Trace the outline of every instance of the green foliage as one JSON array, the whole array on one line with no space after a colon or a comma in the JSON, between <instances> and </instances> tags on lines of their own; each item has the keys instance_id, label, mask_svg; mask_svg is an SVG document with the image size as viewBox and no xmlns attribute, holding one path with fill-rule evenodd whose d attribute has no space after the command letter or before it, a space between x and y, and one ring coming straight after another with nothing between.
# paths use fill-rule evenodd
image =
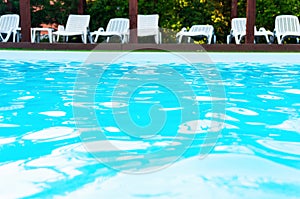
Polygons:
<instances>
[{"instance_id":1,"label":"green foliage","mask_svg":"<svg viewBox=\"0 0 300 199\"><path fill-rule=\"evenodd\" d=\"M190 28L193 24L213 24L218 43L225 43L226 37L230 30L230 22L231 0L151 0L138 0L139 13L144 14L152 14L157 13L160 17L160 25L164 30L165 35L173 30L173 35L184 27ZM50 0L31 0L32 12L32 26L38 26L43 23L50 24L65 24L69 14L73 13L77 13L78 0L58 0L54 1L50 4ZM90 28L92 31L102 27L106 27L109 19L117 17L124 17L128 18L128 0L91 0L87 2L86 13L91 15ZM273 31L274 27L275 17L282 14L290 14L300 16L300 0L256 0L257 4L256 27L264 27L269 30ZM0 1L0 14L13 13L19 13L19 0L10 0L13 9L9 9L6 4ZM238 0L238 17L246 17L246 8L247 0Z\"/></svg>"},{"instance_id":2,"label":"green foliage","mask_svg":"<svg viewBox=\"0 0 300 199\"><path fill-rule=\"evenodd\" d=\"M1 15L5 14L7 9L7 5L1 1L0 2L0 15Z\"/></svg>"},{"instance_id":3,"label":"green foliage","mask_svg":"<svg viewBox=\"0 0 300 199\"><path fill-rule=\"evenodd\" d=\"M51 4L49 0L31 0L32 12L32 26L36 27L43 23L48 24L54 24L52 23L61 24L65 24L68 16L70 14L76 14L77 12L77 8L78 0L60 0L52 1L52 3Z\"/></svg>"},{"instance_id":4,"label":"green foliage","mask_svg":"<svg viewBox=\"0 0 300 199\"><path fill-rule=\"evenodd\" d=\"M267 28L271 30L275 29L274 28L275 17L278 15L282 15L284 14L300 16L300 1L296 0L282 1L278 1L280 0L274 1L268 0L269 4L270 5L266 5L263 7L260 5L266 4L261 0L260 0L258 5L258 9L265 9L265 13L261 13L257 14L257 22L259 25L263 25ZM260 14L261 16L258 15Z\"/></svg>"},{"instance_id":5,"label":"green foliage","mask_svg":"<svg viewBox=\"0 0 300 199\"><path fill-rule=\"evenodd\" d=\"M3 2L5 1L0 1L0 15L7 14L15 13L19 13L19 0L10 0L11 6L11 7L10 9L6 3Z\"/></svg>"},{"instance_id":6,"label":"green foliage","mask_svg":"<svg viewBox=\"0 0 300 199\"><path fill-rule=\"evenodd\" d=\"M87 13L91 15L90 28L92 31L97 29L100 27L106 27L110 18L122 17L126 18L130 17L128 15L128 1L120 0L98 0L96 1L88 2L87 7Z\"/></svg>"},{"instance_id":7,"label":"green foliage","mask_svg":"<svg viewBox=\"0 0 300 199\"><path fill-rule=\"evenodd\" d=\"M275 17L279 15L285 15L283 14L300 16L300 1L298 0L284 0L286 1L280 0L256 0L256 25L259 29L259 27L264 27L269 30L273 31L275 23ZM247 1L245 0L239 0L238 11L238 16L241 17L246 17L246 5Z\"/></svg>"},{"instance_id":8,"label":"green foliage","mask_svg":"<svg viewBox=\"0 0 300 199\"><path fill-rule=\"evenodd\" d=\"M78 0L60 0L52 1L52 3L51 4L49 0L32 0L30 1L31 5L31 21L32 27L36 27L41 26L39 25L43 23L50 24L56 23L57 24L65 24L67 19L68 15L72 13L77 13L77 8ZM21 0L8 0L11 2L12 6L12 10L10 11L7 5L7 4L2 1L0 1L0 14L16 13L18 14L20 13L19 8L19 1Z\"/></svg>"},{"instance_id":9,"label":"green foliage","mask_svg":"<svg viewBox=\"0 0 300 199\"><path fill-rule=\"evenodd\" d=\"M218 1L206 1L184 0L186 1L178 0L162 0L158 1L138 0L138 12L141 14L152 14L157 13L160 17L159 25L165 30L164 34L172 34L169 30L173 30L173 36L175 37L175 33L184 27L188 28L195 24L213 24L218 31L216 31L218 37L224 37L224 35L227 31L228 27L228 18L225 17L224 12L230 16L230 3L225 4ZM117 17L128 17L128 1L112 0L97 0L88 2L88 8L87 13L91 15L91 22L90 27L92 31L101 27L106 27L107 24L110 18ZM226 2L231 2L230 0Z\"/></svg>"}]
</instances>

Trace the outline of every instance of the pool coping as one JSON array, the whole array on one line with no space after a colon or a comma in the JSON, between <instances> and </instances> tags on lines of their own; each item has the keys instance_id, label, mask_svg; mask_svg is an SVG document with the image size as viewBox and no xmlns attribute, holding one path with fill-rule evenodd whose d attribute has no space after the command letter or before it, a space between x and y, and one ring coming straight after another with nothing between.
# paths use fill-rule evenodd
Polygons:
<instances>
[{"instance_id":1,"label":"pool coping","mask_svg":"<svg viewBox=\"0 0 300 199\"><path fill-rule=\"evenodd\" d=\"M52 43L52 44L44 42L40 43L21 42L19 43L8 42L6 43L0 43L0 49L11 49L34 50L72 50L79 51L77 50L86 51L96 50L103 51L130 51L137 50L152 51L161 50L179 52L200 52L204 51L209 52L300 52L300 44L241 44L240 45L234 44L210 44L212 45L205 44L201 45L197 44L177 44L173 43L169 44L152 44L148 43L132 44L106 43L93 44L73 43Z\"/></svg>"},{"instance_id":2,"label":"pool coping","mask_svg":"<svg viewBox=\"0 0 300 199\"><path fill-rule=\"evenodd\" d=\"M238 53L226 52L208 52L204 51L200 52L177 52L167 51L163 52L147 51L74 51L58 50L54 51L44 50L22 50L0 49L0 60L27 61L52 61L94 63L115 63L119 62L123 63L127 62L150 63L148 62L161 64L166 63L174 63L178 64L183 63L232 63L250 62L255 64L268 63L300 64L300 58L299 53L295 52L284 53L280 52L271 52L267 53L263 52L242 52Z\"/></svg>"}]
</instances>

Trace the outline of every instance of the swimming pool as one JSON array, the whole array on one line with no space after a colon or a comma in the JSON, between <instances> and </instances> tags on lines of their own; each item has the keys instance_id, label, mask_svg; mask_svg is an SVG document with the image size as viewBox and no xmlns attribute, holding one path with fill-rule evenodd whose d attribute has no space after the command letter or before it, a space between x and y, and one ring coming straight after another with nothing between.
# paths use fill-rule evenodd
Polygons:
<instances>
[{"instance_id":1,"label":"swimming pool","mask_svg":"<svg viewBox=\"0 0 300 199\"><path fill-rule=\"evenodd\" d=\"M300 59L298 53L194 53L156 53L134 52L120 53L56 52L30 51L1 51L0 62L0 180L0 198L179 198L300 198L300 99Z\"/></svg>"}]
</instances>

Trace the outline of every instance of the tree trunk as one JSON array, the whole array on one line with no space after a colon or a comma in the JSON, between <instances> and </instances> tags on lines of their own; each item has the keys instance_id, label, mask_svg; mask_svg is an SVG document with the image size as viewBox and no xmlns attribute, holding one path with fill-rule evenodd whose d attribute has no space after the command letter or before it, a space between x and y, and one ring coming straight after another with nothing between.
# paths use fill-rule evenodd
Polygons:
<instances>
[{"instance_id":1,"label":"tree trunk","mask_svg":"<svg viewBox=\"0 0 300 199\"><path fill-rule=\"evenodd\" d=\"M21 26L22 42L30 42L31 38L30 40L31 33L30 31L31 25L31 15L30 4L30 0L20 0L20 16Z\"/></svg>"},{"instance_id":2,"label":"tree trunk","mask_svg":"<svg viewBox=\"0 0 300 199\"><path fill-rule=\"evenodd\" d=\"M85 14L86 2L86 0L79 0L78 5L78 14L82 15Z\"/></svg>"},{"instance_id":3,"label":"tree trunk","mask_svg":"<svg viewBox=\"0 0 300 199\"><path fill-rule=\"evenodd\" d=\"M130 27L130 43L136 43L138 42L137 33L137 23L138 7L138 1L136 0L129 0L129 11Z\"/></svg>"},{"instance_id":4,"label":"tree trunk","mask_svg":"<svg viewBox=\"0 0 300 199\"><path fill-rule=\"evenodd\" d=\"M229 19L237 18L238 14L237 11L238 13L238 0L232 0L231 7L231 18Z\"/></svg>"},{"instance_id":5,"label":"tree trunk","mask_svg":"<svg viewBox=\"0 0 300 199\"><path fill-rule=\"evenodd\" d=\"M256 18L256 0L247 0L247 14L246 31L246 38L245 43L249 44L253 44L254 42L254 29Z\"/></svg>"},{"instance_id":6,"label":"tree trunk","mask_svg":"<svg viewBox=\"0 0 300 199\"><path fill-rule=\"evenodd\" d=\"M12 13L12 4L10 0L5 1L8 3L6 3L7 5L7 9L9 13Z\"/></svg>"}]
</instances>

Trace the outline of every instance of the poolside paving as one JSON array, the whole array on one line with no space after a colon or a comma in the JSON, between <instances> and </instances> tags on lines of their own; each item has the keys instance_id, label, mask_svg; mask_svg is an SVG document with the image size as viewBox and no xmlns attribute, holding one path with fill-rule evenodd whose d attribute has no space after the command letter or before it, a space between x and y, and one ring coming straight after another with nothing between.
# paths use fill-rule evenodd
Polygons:
<instances>
[{"instance_id":1,"label":"poolside paving","mask_svg":"<svg viewBox=\"0 0 300 199\"><path fill-rule=\"evenodd\" d=\"M130 44L108 43L89 44L77 43L52 43L54 44L46 43L38 43L22 42L18 43L8 42L6 43L0 43L0 49L31 49L42 50L88 50L119 51L145 50L160 50L171 51L194 52L200 51L215 52L300 52L300 44L284 44L280 45L276 44L243 44L239 45L235 44L210 44L212 45L205 44L201 45L197 44L177 44L173 43L169 44L158 44L144 43Z\"/></svg>"}]
</instances>

